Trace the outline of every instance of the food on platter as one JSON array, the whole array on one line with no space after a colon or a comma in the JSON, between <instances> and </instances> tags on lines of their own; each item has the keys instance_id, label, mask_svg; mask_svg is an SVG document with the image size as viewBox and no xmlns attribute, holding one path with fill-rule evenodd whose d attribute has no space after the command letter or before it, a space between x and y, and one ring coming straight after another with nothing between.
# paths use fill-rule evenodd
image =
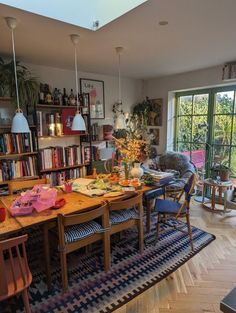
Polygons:
<instances>
[{"instance_id":1,"label":"food on platter","mask_svg":"<svg viewBox=\"0 0 236 313\"><path fill-rule=\"evenodd\" d=\"M138 178L135 178L130 181L130 185L133 187L140 187L141 186L141 182L140 181Z\"/></svg>"},{"instance_id":2,"label":"food on platter","mask_svg":"<svg viewBox=\"0 0 236 313\"><path fill-rule=\"evenodd\" d=\"M119 184L124 187L126 187L130 186L130 180L126 179L121 181L120 180Z\"/></svg>"},{"instance_id":3,"label":"food on platter","mask_svg":"<svg viewBox=\"0 0 236 313\"><path fill-rule=\"evenodd\" d=\"M150 186L148 185L152 185L154 184L154 180L152 175L148 173L145 173L142 177L142 181L143 181L145 185Z\"/></svg>"}]
</instances>

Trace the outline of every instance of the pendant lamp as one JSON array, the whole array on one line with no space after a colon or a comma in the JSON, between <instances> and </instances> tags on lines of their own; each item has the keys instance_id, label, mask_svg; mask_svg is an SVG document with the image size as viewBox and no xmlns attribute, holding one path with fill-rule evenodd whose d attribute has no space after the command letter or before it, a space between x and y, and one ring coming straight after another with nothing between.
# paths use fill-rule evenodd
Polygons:
<instances>
[{"instance_id":1,"label":"pendant lamp","mask_svg":"<svg viewBox=\"0 0 236 313\"><path fill-rule=\"evenodd\" d=\"M114 126L115 130L124 129L126 128L125 117L122 109L121 90L121 53L123 52L124 48L122 47L117 47L115 48L118 58L118 102L116 106L117 115Z\"/></svg>"},{"instance_id":2,"label":"pendant lamp","mask_svg":"<svg viewBox=\"0 0 236 313\"><path fill-rule=\"evenodd\" d=\"M72 42L74 46L75 58L75 74L76 92L76 105L77 107L75 116L74 116L71 129L74 131L86 131L86 127L85 122L80 112L79 106L78 95L78 79L77 60L77 51L76 47L78 43L79 39L79 36L75 34L71 34L70 37Z\"/></svg>"},{"instance_id":3,"label":"pendant lamp","mask_svg":"<svg viewBox=\"0 0 236 313\"><path fill-rule=\"evenodd\" d=\"M27 119L24 117L23 112L20 107L19 100L18 84L17 75L16 61L15 52L14 32L14 28L15 29L17 25L17 21L15 18L11 17L6 17L5 20L7 24L7 26L11 29L12 33L12 44L13 54L14 70L15 80L16 94L17 108L14 116L12 122L11 132L14 133L29 133L30 131Z\"/></svg>"}]
</instances>

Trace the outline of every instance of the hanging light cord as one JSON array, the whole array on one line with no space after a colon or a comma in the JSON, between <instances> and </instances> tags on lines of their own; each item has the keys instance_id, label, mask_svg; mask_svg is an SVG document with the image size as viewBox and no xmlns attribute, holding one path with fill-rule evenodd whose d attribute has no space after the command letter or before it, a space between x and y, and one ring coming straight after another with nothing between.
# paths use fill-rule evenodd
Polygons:
<instances>
[{"instance_id":1,"label":"hanging light cord","mask_svg":"<svg viewBox=\"0 0 236 313\"><path fill-rule=\"evenodd\" d=\"M118 54L118 87L119 85L118 91L118 95L119 97L118 102L121 106L122 103L121 98L121 57L119 52Z\"/></svg>"},{"instance_id":2,"label":"hanging light cord","mask_svg":"<svg viewBox=\"0 0 236 313\"><path fill-rule=\"evenodd\" d=\"M77 62L77 53L76 44L74 45L75 49L75 71L76 87L76 101L77 111L79 111L79 107L78 94L78 77Z\"/></svg>"},{"instance_id":3,"label":"hanging light cord","mask_svg":"<svg viewBox=\"0 0 236 313\"><path fill-rule=\"evenodd\" d=\"M19 112L21 111L19 101L18 84L17 75L16 58L15 54L15 50L14 35L14 31L12 28L12 42L13 54L14 70L15 77L16 93L17 107L17 111Z\"/></svg>"}]
</instances>

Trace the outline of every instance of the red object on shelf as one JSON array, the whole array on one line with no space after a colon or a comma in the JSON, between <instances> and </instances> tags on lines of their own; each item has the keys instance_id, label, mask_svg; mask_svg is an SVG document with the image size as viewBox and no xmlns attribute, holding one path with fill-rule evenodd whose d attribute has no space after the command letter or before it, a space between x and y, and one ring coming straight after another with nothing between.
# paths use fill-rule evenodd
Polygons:
<instances>
[{"instance_id":1,"label":"red object on shelf","mask_svg":"<svg viewBox=\"0 0 236 313\"><path fill-rule=\"evenodd\" d=\"M76 110L75 108L63 108L61 117L63 126L63 131L64 135L69 135L80 134L84 132L78 131L74 131L71 129L74 116L75 116Z\"/></svg>"},{"instance_id":2,"label":"red object on shelf","mask_svg":"<svg viewBox=\"0 0 236 313\"><path fill-rule=\"evenodd\" d=\"M0 222L4 222L6 218L6 209L2 207L0 209Z\"/></svg>"}]
</instances>

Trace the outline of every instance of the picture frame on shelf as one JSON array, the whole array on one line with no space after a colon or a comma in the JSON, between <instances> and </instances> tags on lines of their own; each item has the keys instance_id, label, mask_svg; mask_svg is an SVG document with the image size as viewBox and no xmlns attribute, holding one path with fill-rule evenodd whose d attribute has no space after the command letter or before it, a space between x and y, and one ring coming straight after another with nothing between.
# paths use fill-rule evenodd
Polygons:
<instances>
[{"instance_id":1,"label":"picture frame on shelf","mask_svg":"<svg viewBox=\"0 0 236 313\"><path fill-rule=\"evenodd\" d=\"M72 135L81 134L81 131L74 131L70 128L72 128L73 117L74 118L76 112L76 108L63 108L62 110L61 117L63 128L63 134L66 135Z\"/></svg>"},{"instance_id":2,"label":"picture frame on shelf","mask_svg":"<svg viewBox=\"0 0 236 313\"><path fill-rule=\"evenodd\" d=\"M90 117L93 119L104 119L105 117L105 106L104 85L104 81L98 80L89 79L81 78L80 81L80 89L81 93L89 93L90 99Z\"/></svg>"},{"instance_id":3,"label":"picture frame on shelf","mask_svg":"<svg viewBox=\"0 0 236 313\"><path fill-rule=\"evenodd\" d=\"M156 99L150 99L150 110L148 120L148 126L162 126L163 112L163 100L162 98L158 98Z\"/></svg>"}]
</instances>

